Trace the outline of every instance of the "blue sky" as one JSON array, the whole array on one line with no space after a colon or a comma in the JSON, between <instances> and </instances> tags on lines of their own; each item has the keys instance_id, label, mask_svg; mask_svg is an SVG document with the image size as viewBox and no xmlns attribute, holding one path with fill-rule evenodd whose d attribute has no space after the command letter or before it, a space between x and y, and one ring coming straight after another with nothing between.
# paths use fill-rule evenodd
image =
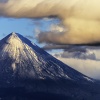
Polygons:
<instances>
[{"instance_id":1,"label":"blue sky","mask_svg":"<svg viewBox=\"0 0 100 100\"><path fill-rule=\"evenodd\" d=\"M54 18L48 19L49 18L39 19L23 19L25 18L20 19L6 18L2 18L1 16L0 21L0 39L1 39L7 35L12 32L16 32L22 34L24 36L31 36L35 39L31 39L32 42L34 42L40 46L42 46L42 45L37 43L35 37L36 31L37 29L41 31L49 31L49 29L52 24L56 24L60 22L59 21L58 19L52 19Z\"/></svg>"},{"instance_id":2,"label":"blue sky","mask_svg":"<svg viewBox=\"0 0 100 100\"><path fill-rule=\"evenodd\" d=\"M33 35L32 30L33 32L33 26L31 24L31 20L27 19L18 19L4 18L0 18L0 39L7 35L8 34L12 32L17 32L25 36L26 35Z\"/></svg>"}]
</instances>

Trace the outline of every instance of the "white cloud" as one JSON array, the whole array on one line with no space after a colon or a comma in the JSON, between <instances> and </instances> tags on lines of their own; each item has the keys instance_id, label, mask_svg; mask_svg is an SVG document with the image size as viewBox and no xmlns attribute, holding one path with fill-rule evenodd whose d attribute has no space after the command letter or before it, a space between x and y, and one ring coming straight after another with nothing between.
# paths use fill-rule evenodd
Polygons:
<instances>
[{"instance_id":1,"label":"white cloud","mask_svg":"<svg viewBox=\"0 0 100 100\"><path fill-rule=\"evenodd\" d=\"M90 77L95 79L99 79L100 81L100 61L92 60L89 59L85 60L80 59L68 58L57 57L57 59L61 60L63 62L76 70Z\"/></svg>"},{"instance_id":2,"label":"white cloud","mask_svg":"<svg viewBox=\"0 0 100 100\"><path fill-rule=\"evenodd\" d=\"M56 16L60 18L63 24L67 29L68 27L68 31L65 32L60 34L51 33L49 32L48 34L42 33L42 38L40 34L38 38L40 42L45 42L61 44L80 44L95 43L100 42L100 1L98 0L4 0L6 1L2 3L2 0L0 0L1 1L0 6L0 15L6 17L23 18L32 18L30 19L36 18L52 16Z\"/></svg>"}]
</instances>

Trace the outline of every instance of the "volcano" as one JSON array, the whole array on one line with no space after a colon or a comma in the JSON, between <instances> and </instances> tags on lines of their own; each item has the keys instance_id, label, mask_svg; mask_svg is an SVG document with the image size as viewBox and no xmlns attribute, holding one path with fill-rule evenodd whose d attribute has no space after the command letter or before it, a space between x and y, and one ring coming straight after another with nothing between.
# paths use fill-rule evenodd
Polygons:
<instances>
[{"instance_id":1,"label":"volcano","mask_svg":"<svg viewBox=\"0 0 100 100\"><path fill-rule=\"evenodd\" d=\"M71 95L76 93L76 89L82 91L83 94L81 95L86 95L87 91L83 92L85 90L81 89L80 90L80 86L84 88L83 84L88 85L92 84L94 81L94 80L84 75L70 67L58 60L36 45L26 38L19 34L14 32L3 38L0 42L0 88L5 87L3 88L14 87L26 87L24 88L28 90L27 91L42 92L61 94Z\"/></svg>"},{"instance_id":2,"label":"volcano","mask_svg":"<svg viewBox=\"0 0 100 100\"><path fill-rule=\"evenodd\" d=\"M38 46L34 44L26 38L19 34L13 32L0 41L0 73L0 77L4 79L9 81L12 77L12 80L14 77L18 79L18 78L21 79L40 79L46 80L44 79L50 79L54 80L62 78L63 79L74 80L72 81L84 80L84 81L88 79L89 81L89 78L80 73L66 65L52 56L42 49L38 47Z\"/></svg>"}]
</instances>

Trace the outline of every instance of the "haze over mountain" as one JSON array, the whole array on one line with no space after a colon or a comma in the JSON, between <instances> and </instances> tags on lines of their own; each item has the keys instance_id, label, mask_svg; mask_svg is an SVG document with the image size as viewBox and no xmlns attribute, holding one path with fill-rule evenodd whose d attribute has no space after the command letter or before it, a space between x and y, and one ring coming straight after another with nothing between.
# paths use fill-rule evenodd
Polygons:
<instances>
[{"instance_id":1,"label":"haze over mountain","mask_svg":"<svg viewBox=\"0 0 100 100\"><path fill-rule=\"evenodd\" d=\"M13 32L4 38L0 41L0 88L15 88L20 87L24 88L27 92L42 92L49 93L62 94L69 97L74 98L74 100L77 98L77 100L81 100L84 98L87 100L86 98L91 98L91 91L90 93L91 89L93 92L98 92L99 90L97 91L97 88L99 88L95 80L92 79L84 75L70 67L66 65L49 54L42 49L38 47L38 46L34 44L26 38L25 39L22 35ZM77 92L80 91L79 93Z\"/></svg>"}]
</instances>

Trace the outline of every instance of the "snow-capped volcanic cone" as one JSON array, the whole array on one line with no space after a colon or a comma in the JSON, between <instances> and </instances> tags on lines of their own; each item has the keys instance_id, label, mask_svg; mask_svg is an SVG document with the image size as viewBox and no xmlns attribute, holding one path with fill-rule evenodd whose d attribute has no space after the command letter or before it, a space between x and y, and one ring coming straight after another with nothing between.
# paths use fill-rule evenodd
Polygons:
<instances>
[{"instance_id":1,"label":"snow-capped volcanic cone","mask_svg":"<svg viewBox=\"0 0 100 100\"><path fill-rule=\"evenodd\" d=\"M76 91L80 91L78 94L85 96L87 92L85 91L83 91L84 90L84 86L81 84L88 84L89 82L89 87L93 82L93 80L66 65L49 54L45 51L34 44L26 38L19 34L15 33L11 33L0 41L0 88L5 87L24 87L29 91L31 90L35 92L37 91L39 92L56 93L65 94L69 96L72 96L72 94L76 94ZM82 90L80 88L80 85L82 89L83 88Z\"/></svg>"},{"instance_id":2,"label":"snow-capped volcanic cone","mask_svg":"<svg viewBox=\"0 0 100 100\"><path fill-rule=\"evenodd\" d=\"M72 80L76 81L81 80L85 80L89 79L89 78L85 76L71 68L59 61L37 46L27 39L21 35L17 33L12 33L10 34L0 41L0 78L3 79L9 83L11 79L15 78L24 79L41 79L45 80L46 79L52 79L52 80L61 78L64 79Z\"/></svg>"}]
</instances>

